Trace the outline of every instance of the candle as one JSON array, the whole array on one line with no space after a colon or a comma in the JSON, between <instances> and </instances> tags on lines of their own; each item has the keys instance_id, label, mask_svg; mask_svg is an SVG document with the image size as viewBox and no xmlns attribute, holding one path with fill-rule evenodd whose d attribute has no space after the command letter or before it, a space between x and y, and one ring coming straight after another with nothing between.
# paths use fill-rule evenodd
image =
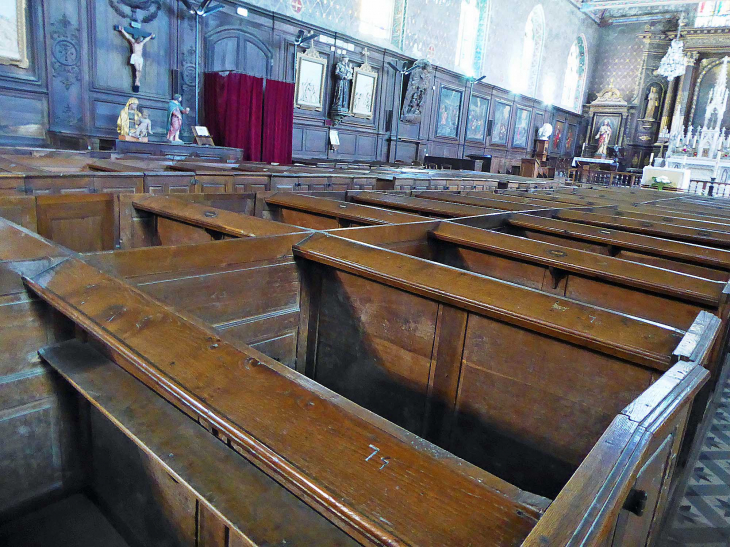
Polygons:
<instances>
[{"instance_id":1,"label":"candle","mask_svg":"<svg viewBox=\"0 0 730 547\"><path fill-rule=\"evenodd\" d=\"M655 155L652 151L650 158L649 164L650 166L653 165Z\"/></svg>"},{"instance_id":2,"label":"candle","mask_svg":"<svg viewBox=\"0 0 730 547\"><path fill-rule=\"evenodd\" d=\"M585 155L585 151L586 145L585 141L582 146L582 150L581 155L583 158Z\"/></svg>"}]
</instances>

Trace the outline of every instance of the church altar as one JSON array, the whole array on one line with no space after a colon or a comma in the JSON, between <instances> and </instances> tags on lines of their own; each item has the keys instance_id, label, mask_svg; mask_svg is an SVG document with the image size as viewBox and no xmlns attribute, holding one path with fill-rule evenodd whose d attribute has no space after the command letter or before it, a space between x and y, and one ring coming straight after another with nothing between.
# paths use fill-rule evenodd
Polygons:
<instances>
[{"instance_id":1,"label":"church altar","mask_svg":"<svg viewBox=\"0 0 730 547\"><path fill-rule=\"evenodd\" d=\"M646 166L643 170L641 186L650 186L653 182L654 177L666 177L671 182L667 186L674 189L683 190L688 190L690 185L691 175L691 171L687 169L652 167L654 166Z\"/></svg>"},{"instance_id":2,"label":"church altar","mask_svg":"<svg viewBox=\"0 0 730 547\"><path fill-rule=\"evenodd\" d=\"M592 163L597 164L608 165L610 166L616 164L615 160L611 159L594 158L578 157L574 157L572 163L572 167L577 167L583 164L590 164Z\"/></svg>"},{"instance_id":3,"label":"church altar","mask_svg":"<svg viewBox=\"0 0 730 547\"><path fill-rule=\"evenodd\" d=\"M720 127L725 114L730 93L727 86L729 57L724 57L714 86L710 92L703 126L695 128L682 126L670 134L665 163L665 167L672 169L690 170L691 180L708 181L714 178L720 182L728 182L730 175L730 135L725 127Z\"/></svg>"},{"instance_id":4,"label":"church altar","mask_svg":"<svg viewBox=\"0 0 730 547\"><path fill-rule=\"evenodd\" d=\"M684 155L674 155L666 157L665 167L674 170L687 170L690 174L691 180L709 182L714 176L718 182L726 182L730 181L730 158L726 157L718 158L716 155L715 159L690 156Z\"/></svg>"}]
</instances>

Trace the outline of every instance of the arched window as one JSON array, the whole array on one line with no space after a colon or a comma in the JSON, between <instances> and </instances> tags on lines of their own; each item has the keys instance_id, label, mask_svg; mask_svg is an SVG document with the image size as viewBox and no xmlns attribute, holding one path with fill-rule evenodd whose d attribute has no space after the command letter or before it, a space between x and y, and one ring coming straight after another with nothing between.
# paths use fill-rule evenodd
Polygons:
<instances>
[{"instance_id":1,"label":"arched window","mask_svg":"<svg viewBox=\"0 0 730 547\"><path fill-rule=\"evenodd\" d=\"M394 9L394 0L360 0L360 33L379 39L390 41L392 36Z\"/></svg>"},{"instance_id":2,"label":"arched window","mask_svg":"<svg viewBox=\"0 0 730 547\"><path fill-rule=\"evenodd\" d=\"M404 45L406 29L407 0L394 0L392 31L391 36L391 44L403 50Z\"/></svg>"},{"instance_id":3,"label":"arched window","mask_svg":"<svg viewBox=\"0 0 730 547\"><path fill-rule=\"evenodd\" d=\"M585 39L580 35L573 44L569 53L566 70L562 98L562 105L577 112L581 110L586 76L586 52Z\"/></svg>"},{"instance_id":4,"label":"arched window","mask_svg":"<svg viewBox=\"0 0 730 547\"><path fill-rule=\"evenodd\" d=\"M537 5L531 12L526 23L523 44L522 59L520 64L521 70L520 74L521 86L521 92L535 94L538 80L543 49L545 22L543 9L541 5Z\"/></svg>"},{"instance_id":5,"label":"arched window","mask_svg":"<svg viewBox=\"0 0 730 547\"><path fill-rule=\"evenodd\" d=\"M710 1L708 2L700 2L697 11L695 22L695 27L719 27L730 26L730 1Z\"/></svg>"},{"instance_id":6,"label":"arched window","mask_svg":"<svg viewBox=\"0 0 730 547\"><path fill-rule=\"evenodd\" d=\"M457 69L469 76L474 76L481 71L482 60L486 38L488 18L488 7L487 0L461 0L460 18L455 62Z\"/></svg>"}]
</instances>

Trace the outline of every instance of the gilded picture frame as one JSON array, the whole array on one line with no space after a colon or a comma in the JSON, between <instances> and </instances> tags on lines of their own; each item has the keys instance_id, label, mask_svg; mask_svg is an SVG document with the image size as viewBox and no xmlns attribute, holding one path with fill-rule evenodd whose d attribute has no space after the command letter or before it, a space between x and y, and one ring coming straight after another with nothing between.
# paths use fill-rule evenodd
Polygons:
<instances>
[{"instance_id":1,"label":"gilded picture frame","mask_svg":"<svg viewBox=\"0 0 730 547\"><path fill-rule=\"evenodd\" d=\"M324 101L324 91L327 68L327 62L326 58L321 57L313 46L304 52L297 53L295 88L295 107L306 110L319 111L323 111Z\"/></svg>"},{"instance_id":2,"label":"gilded picture frame","mask_svg":"<svg viewBox=\"0 0 730 547\"><path fill-rule=\"evenodd\" d=\"M0 39L0 64L17 66L21 68L28 68L29 62L27 43L27 0L0 0L0 36L6 39Z\"/></svg>"},{"instance_id":3,"label":"gilded picture frame","mask_svg":"<svg viewBox=\"0 0 730 547\"><path fill-rule=\"evenodd\" d=\"M374 115L374 109L379 74L371 68L369 64L366 63L359 67L354 68L352 90L350 100L350 114L354 117L371 120Z\"/></svg>"}]
</instances>

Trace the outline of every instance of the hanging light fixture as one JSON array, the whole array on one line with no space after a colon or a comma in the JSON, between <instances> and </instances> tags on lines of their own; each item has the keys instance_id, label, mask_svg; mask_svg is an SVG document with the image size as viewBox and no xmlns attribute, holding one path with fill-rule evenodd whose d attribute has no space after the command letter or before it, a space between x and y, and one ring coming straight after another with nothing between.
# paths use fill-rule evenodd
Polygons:
<instances>
[{"instance_id":1,"label":"hanging light fixture","mask_svg":"<svg viewBox=\"0 0 730 547\"><path fill-rule=\"evenodd\" d=\"M662 60L656 73L665 77L670 81L677 77L681 76L685 73L686 67L686 63L684 51L684 45L680 38L681 31L684 20L680 17L677 37L672 41L668 51Z\"/></svg>"}]
</instances>

